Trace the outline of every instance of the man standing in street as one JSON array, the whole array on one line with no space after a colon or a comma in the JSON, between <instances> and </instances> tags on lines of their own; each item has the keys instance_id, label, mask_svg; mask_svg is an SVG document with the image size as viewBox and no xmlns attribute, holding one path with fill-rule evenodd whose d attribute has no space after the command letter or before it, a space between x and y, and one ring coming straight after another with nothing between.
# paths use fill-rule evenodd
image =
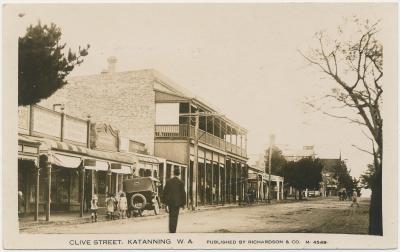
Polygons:
<instances>
[{"instance_id":1,"label":"man standing in street","mask_svg":"<svg viewBox=\"0 0 400 252\"><path fill-rule=\"evenodd\" d=\"M184 208L186 201L186 193L184 187L184 183L177 177L181 174L179 168L175 167L174 172L174 177L168 180L164 188L163 195L163 203L168 206L169 214L169 233L176 233L179 211L180 207Z\"/></svg>"}]
</instances>

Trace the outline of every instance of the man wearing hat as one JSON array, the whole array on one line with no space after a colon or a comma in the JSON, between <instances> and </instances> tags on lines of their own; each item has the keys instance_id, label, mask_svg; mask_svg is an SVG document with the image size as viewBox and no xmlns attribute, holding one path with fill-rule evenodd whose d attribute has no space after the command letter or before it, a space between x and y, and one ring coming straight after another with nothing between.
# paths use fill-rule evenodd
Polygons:
<instances>
[{"instance_id":1,"label":"man wearing hat","mask_svg":"<svg viewBox=\"0 0 400 252\"><path fill-rule=\"evenodd\" d=\"M179 209L184 207L186 203L186 193L184 188L184 184L178 177L180 174L180 169L176 166L172 174L174 174L173 178L169 179L166 183L163 194L163 203L168 206L169 214L169 233L176 233L177 223L178 221Z\"/></svg>"}]
</instances>

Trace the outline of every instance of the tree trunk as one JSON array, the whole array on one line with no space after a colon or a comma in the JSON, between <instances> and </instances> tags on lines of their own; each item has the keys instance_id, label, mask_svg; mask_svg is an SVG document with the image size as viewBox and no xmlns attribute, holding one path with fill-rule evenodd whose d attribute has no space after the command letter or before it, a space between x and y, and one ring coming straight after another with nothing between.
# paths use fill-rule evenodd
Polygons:
<instances>
[{"instance_id":1,"label":"tree trunk","mask_svg":"<svg viewBox=\"0 0 400 252\"><path fill-rule=\"evenodd\" d=\"M295 200L297 200L297 189L294 189L294 192Z\"/></svg>"},{"instance_id":2,"label":"tree trunk","mask_svg":"<svg viewBox=\"0 0 400 252\"><path fill-rule=\"evenodd\" d=\"M302 200L302 189L297 190L299 191L299 200Z\"/></svg>"},{"instance_id":3,"label":"tree trunk","mask_svg":"<svg viewBox=\"0 0 400 252\"><path fill-rule=\"evenodd\" d=\"M374 186L370 189L372 189L371 199L369 213L369 234L372 235L378 235L382 236L383 234L382 217L382 169L381 165L378 165L377 173L375 179Z\"/></svg>"}]
</instances>

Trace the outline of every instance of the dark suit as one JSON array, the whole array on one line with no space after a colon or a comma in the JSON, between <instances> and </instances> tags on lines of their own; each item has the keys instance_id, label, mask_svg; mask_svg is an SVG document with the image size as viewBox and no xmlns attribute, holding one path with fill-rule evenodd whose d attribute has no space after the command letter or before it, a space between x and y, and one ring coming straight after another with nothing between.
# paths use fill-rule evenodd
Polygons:
<instances>
[{"instance_id":1,"label":"dark suit","mask_svg":"<svg viewBox=\"0 0 400 252\"><path fill-rule=\"evenodd\" d=\"M169 229L170 233L175 233L177 225L179 212L179 208L185 206L186 202L186 193L184 188L184 184L179 178L173 177L166 182L163 193L163 203L168 206L169 210Z\"/></svg>"}]
</instances>

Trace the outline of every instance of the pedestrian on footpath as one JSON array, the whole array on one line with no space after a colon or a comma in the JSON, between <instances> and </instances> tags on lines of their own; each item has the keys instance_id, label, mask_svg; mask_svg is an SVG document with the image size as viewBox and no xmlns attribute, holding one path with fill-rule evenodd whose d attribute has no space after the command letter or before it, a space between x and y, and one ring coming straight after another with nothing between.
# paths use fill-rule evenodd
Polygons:
<instances>
[{"instance_id":1,"label":"pedestrian on footpath","mask_svg":"<svg viewBox=\"0 0 400 252\"><path fill-rule=\"evenodd\" d=\"M127 206L127 199L124 192L121 192L118 205L119 206L119 210L121 214L121 218L124 219L126 218L126 212L128 207Z\"/></svg>"},{"instance_id":2,"label":"pedestrian on footpath","mask_svg":"<svg viewBox=\"0 0 400 252\"><path fill-rule=\"evenodd\" d=\"M18 217L21 218L23 211L25 203L22 191L18 191Z\"/></svg>"},{"instance_id":3,"label":"pedestrian on footpath","mask_svg":"<svg viewBox=\"0 0 400 252\"><path fill-rule=\"evenodd\" d=\"M91 218L92 222L97 222L97 218L98 202L98 198L96 194L93 194L91 201Z\"/></svg>"},{"instance_id":4,"label":"pedestrian on footpath","mask_svg":"<svg viewBox=\"0 0 400 252\"><path fill-rule=\"evenodd\" d=\"M178 217L180 208L184 208L186 201L186 193L184 188L184 184L178 177L180 174L180 169L176 167L173 173L174 174L173 178L169 179L166 183L163 193L163 203L168 206L169 218L169 233L176 233L176 230L178 221Z\"/></svg>"},{"instance_id":5,"label":"pedestrian on footpath","mask_svg":"<svg viewBox=\"0 0 400 252\"><path fill-rule=\"evenodd\" d=\"M107 217L111 220L115 219L114 218L114 206L115 208L114 203L115 199L111 193L110 192L107 196L106 200L105 200L107 211Z\"/></svg>"}]
</instances>

